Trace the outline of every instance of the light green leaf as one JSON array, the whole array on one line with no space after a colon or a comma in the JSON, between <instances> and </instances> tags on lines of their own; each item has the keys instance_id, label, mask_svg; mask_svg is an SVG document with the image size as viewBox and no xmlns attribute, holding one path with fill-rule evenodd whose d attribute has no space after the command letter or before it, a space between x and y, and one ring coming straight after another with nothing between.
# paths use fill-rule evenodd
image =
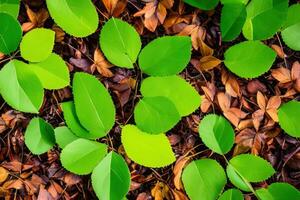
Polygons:
<instances>
[{"instance_id":1,"label":"light green leaf","mask_svg":"<svg viewBox=\"0 0 300 200\"><path fill-rule=\"evenodd\" d=\"M225 41L229 41L233 40L238 37L241 32L243 26L245 22L247 14L245 5L241 3L232 3L228 4L225 4L222 9L221 16L221 28L222 40Z\"/></svg>"},{"instance_id":2,"label":"light green leaf","mask_svg":"<svg viewBox=\"0 0 300 200\"><path fill-rule=\"evenodd\" d=\"M54 45L55 36L55 32L49 29L41 28L36 28L27 33L23 38L20 45L21 56L25 59L31 62L40 62L46 60L50 55L53 49Z\"/></svg>"},{"instance_id":3,"label":"light green leaf","mask_svg":"<svg viewBox=\"0 0 300 200\"><path fill-rule=\"evenodd\" d=\"M78 119L78 117L75 110L75 106L72 100L68 102L65 102L61 104L62 110L64 115L64 119L65 119L67 125L74 134L79 137L89 139L96 139L97 137L97 136L90 133L85 129L82 127Z\"/></svg>"},{"instance_id":4,"label":"light green leaf","mask_svg":"<svg viewBox=\"0 0 300 200\"><path fill-rule=\"evenodd\" d=\"M246 5L247 4L249 0L221 0L221 3L225 5L226 4L232 4L239 3L237 4L241 3Z\"/></svg>"},{"instance_id":5,"label":"light green leaf","mask_svg":"<svg viewBox=\"0 0 300 200\"><path fill-rule=\"evenodd\" d=\"M176 159L168 139L163 133L154 135L143 132L133 125L127 125L122 128L121 140L124 147L126 153L130 159L139 164L143 166L157 168L164 167L173 163Z\"/></svg>"},{"instance_id":6,"label":"light green leaf","mask_svg":"<svg viewBox=\"0 0 300 200\"><path fill-rule=\"evenodd\" d=\"M139 53L141 49L141 41L139 36L136 30L128 23L116 18L112 18L106 22L101 31L100 38L100 43L101 49L108 60L113 64L120 67L129 68L133 68L133 65L136 61Z\"/></svg>"},{"instance_id":7,"label":"light green leaf","mask_svg":"<svg viewBox=\"0 0 300 200\"><path fill-rule=\"evenodd\" d=\"M59 146L60 148L64 148L70 143L80 138L73 134L73 133L68 127L64 126L61 127L59 127L55 128L55 136L56 142Z\"/></svg>"},{"instance_id":8,"label":"light green leaf","mask_svg":"<svg viewBox=\"0 0 300 200\"><path fill-rule=\"evenodd\" d=\"M45 89L60 89L65 87L69 85L70 81L69 69L68 68L63 59L58 55L54 53L52 53L47 59L41 62L37 63L32 63L30 66L33 71L40 80L42 84Z\"/></svg>"},{"instance_id":9,"label":"light green leaf","mask_svg":"<svg viewBox=\"0 0 300 200\"><path fill-rule=\"evenodd\" d=\"M219 1L220 0L184 0L184 2L190 5L200 9L203 10L211 10L213 9L218 5Z\"/></svg>"},{"instance_id":10,"label":"light green leaf","mask_svg":"<svg viewBox=\"0 0 300 200\"><path fill-rule=\"evenodd\" d=\"M20 0L0 0L0 12L6 13L10 15L16 19L17 19L19 13L20 5ZM2 16L1 19L2 21Z\"/></svg>"},{"instance_id":11,"label":"light green leaf","mask_svg":"<svg viewBox=\"0 0 300 200\"><path fill-rule=\"evenodd\" d=\"M185 190L187 194L191 200L215 200L219 196L223 189L227 181L226 176L224 170L220 164L216 161L211 159L202 159L200 160L193 161L183 170L182 179L183 185Z\"/></svg>"},{"instance_id":12,"label":"light green leaf","mask_svg":"<svg viewBox=\"0 0 300 200\"><path fill-rule=\"evenodd\" d=\"M231 182L237 187L243 190L248 191L251 189L247 186L249 186L249 182L258 182L263 181L267 179L275 173L275 171L270 163L265 160L262 158L254 155L248 154L242 154L237 156L236 156L229 161L229 165L227 167L227 174Z\"/></svg>"},{"instance_id":13,"label":"light green leaf","mask_svg":"<svg viewBox=\"0 0 300 200\"><path fill-rule=\"evenodd\" d=\"M126 163L122 156L114 152L110 152L97 166L93 171L91 178L92 178L92 185L96 194L99 199L116 200L123 199L128 192L130 188L130 172Z\"/></svg>"},{"instance_id":14,"label":"light green leaf","mask_svg":"<svg viewBox=\"0 0 300 200\"><path fill-rule=\"evenodd\" d=\"M284 30L281 33L283 40L287 46L294 50L299 51L300 51L300 39L299 41L300 35L300 4L295 4L291 6L290 6L288 10L287 20L286 21L284 26Z\"/></svg>"},{"instance_id":15,"label":"light green leaf","mask_svg":"<svg viewBox=\"0 0 300 200\"><path fill-rule=\"evenodd\" d=\"M27 127L25 134L25 143L27 147L32 153L37 155L45 153L53 147L55 143L55 139L53 127L41 118L36 117L32 119Z\"/></svg>"},{"instance_id":16,"label":"light green leaf","mask_svg":"<svg viewBox=\"0 0 300 200\"><path fill-rule=\"evenodd\" d=\"M243 35L249 40L264 40L269 38L273 36L282 26L286 19L288 7L288 0L251 0L247 7L247 17L246 22L243 28Z\"/></svg>"},{"instance_id":17,"label":"light green leaf","mask_svg":"<svg viewBox=\"0 0 300 200\"><path fill-rule=\"evenodd\" d=\"M281 105L278 111L278 115L280 127L288 134L291 136L296 137L300 137L300 125L299 121L300 111L300 102L293 100L291 101L290 101Z\"/></svg>"},{"instance_id":18,"label":"light green leaf","mask_svg":"<svg viewBox=\"0 0 300 200\"><path fill-rule=\"evenodd\" d=\"M190 114L196 110L200 105L201 101L201 97L195 89L181 77L173 75L174 76L158 77L150 77L143 80L140 91L144 97L152 97L161 96L166 97L173 102L173 103L181 116L186 116Z\"/></svg>"},{"instance_id":19,"label":"light green leaf","mask_svg":"<svg viewBox=\"0 0 300 200\"><path fill-rule=\"evenodd\" d=\"M3 67L0 72L0 92L5 101L13 108L23 112L38 113L43 101L44 92L41 84L39 80L36 76L30 69L28 65L20 61L16 60L12 60Z\"/></svg>"},{"instance_id":20,"label":"light green leaf","mask_svg":"<svg viewBox=\"0 0 300 200\"><path fill-rule=\"evenodd\" d=\"M276 57L276 53L272 49L258 41L245 41L247 42L242 42L231 47L225 52L225 59L224 63L228 69L237 75L243 78L254 78L259 76L263 74L269 70L274 62Z\"/></svg>"},{"instance_id":21,"label":"light green leaf","mask_svg":"<svg viewBox=\"0 0 300 200\"><path fill-rule=\"evenodd\" d=\"M53 19L64 31L73 36L78 37L85 37L95 32L98 26L98 16L96 8L93 4L91 0L46 0L47 5L50 15Z\"/></svg>"},{"instance_id":22,"label":"light green leaf","mask_svg":"<svg viewBox=\"0 0 300 200\"><path fill-rule=\"evenodd\" d=\"M159 38L152 41L143 48L139 56L139 65L142 71L147 74L153 76L165 76L174 75L179 73L186 67L190 60L191 56L191 49L192 49L190 37L182 36L165 36L160 38Z\"/></svg>"},{"instance_id":23,"label":"light green leaf","mask_svg":"<svg viewBox=\"0 0 300 200\"><path fill-rule=\"evenodd\" d=\"M231 125L224 117L216 115L217 114L209 114L211 115L206 115L201 121L199 127L199 134L204 144L209 148L215 152L222 155L228 153L231 149L233 147L235 134L233 129Z\"/></svg>"},{"instance_id":24,"label":"light green leaf","mask_svg":"<svg viewBox=\"0 0 300 200\"><path fill-rule=\"evenodd\" d=\"M219 197L219 199L217 200L244 200L244 199L243 195L241 191L236 189L230 189L226 191Z\"/></svg>"},{"instance_id":25,"label":"light green leaf","mask_svg":"<svg viewBox=\"0 0 300 200\"><path fill-rule=\"evenodd\" d=\"M18 21L11 16L11 15L4 13L0 13L0 52L1 52L7 55L8 54L16 50L19 45L20 42L22 37L22 31L21 26Z\"/></svg>"},{"instance_id":26,"label":"light green leaf","mask_svg":"<svg viewBox=\"0 0 300 200\"><path fill-rule=\"evenodd\" d=\"M283 183L277 182L279 183L273 183L266 188L263 188L256 190L256 194L259 196L260 200L293 200L300 199L300 193L298 189L297 189L293 186L287 183Z\"/></svg>"},{"instance_id":27,"label":"light green leaf","mask_svg":"<svg viewBox=\"0 0 300 200\"><path fill-rule=\"evenodd\" d=\"M134 112L134 116L137 127L143 131L148 133L157 134L168 131L176 125L180 120L180 116L174 104L168 98L161 96L156 97L145 97L139 101L135 108Z\"/></svg>"},{"instance_id":28,"label":"light green leaf","mask_svg":"<svg viewBox=\"0 0 300 200\"><path fill-rule=\"evenodd\" d=\"M73 173L80 175L85 175L91 173L93 170L106 155L107 153L107 146L104 144L95 141L91 141L86 139L80 138L67 145L62 151L60 156L61 162L64 168Z\"/></svg>"},{"instance_id":29,"label":"light green leaf","mask_svg":"<svg viewBox=\"0 0 300 200\"><path fill-rule=\"evenodd\" d=\"M95 135L99 138L105 136L108 132L113 126L115 121L115 108L111 97L109 93L102 83L93 76L86 73L75 73L73 81L73 92L76 112L79 120L83 127L87 129L93 135Z\"/></svg>"}]
</instances>

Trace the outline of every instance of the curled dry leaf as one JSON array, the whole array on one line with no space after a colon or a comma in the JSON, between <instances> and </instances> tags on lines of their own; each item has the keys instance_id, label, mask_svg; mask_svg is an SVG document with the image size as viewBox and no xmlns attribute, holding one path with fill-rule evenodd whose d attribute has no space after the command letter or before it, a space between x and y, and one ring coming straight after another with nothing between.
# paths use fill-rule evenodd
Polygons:
<instances>
[{"instance_id":1,"label":"curled dry leaf","mask_svg":"<svg viewBox=\"0 0 300 200\"><path fill-rule=\"evenodd\" d=\"M23 188L24 186L23 182L19 179L12 179L14 180L9 180L5 182L2 186L5 190L14 189L19 190Z\"/></svg>"},{"instance_id":2,"label":"curled dry leaf","mask_svg":"<svg viewBox=\"0 0 300 200\"><path fill-rule=\"evenodd\" d=\"M199 49L203 57L204 56L208 56L213 54L213 49L211 48L202 41L205 39L206 33L205 29L198 25L192 24L184 27L178 34L178 35L183 36L191 36L192 44L193 48L196 50L198 50Z\"/></svg>"},{"instance_id":3,"label":"curled dry leaf","mask_svg":"<svg viewBox=\"0 0 300 200\"><path fill-rule=\"evenodd\" d=\"M199 64L199 68L200 68L199 70L209 71L210 70L215 69L213 68L218 67L221 62L222 61L217 58L213 56L205 56L201 58Z\"/></svg>"},{"instance_id":4,"label":"curled dry leaf","mask_svg":"<svg viewBox=\"0 0 300 200\"><path fill-rule=\"evenodd\" d=\"M273 44L272 46L271 44L271 47L277 54L280 58L284 59L286 56L286 55L281 47L277 45Z\"/></svg>"},{"instance_id":5,"label":"curled dry leaf","mask_svg":"<svg viewBox=\"0 0 300 200\"><path fill-rule=\"evenodd\" d=\"M174 178L173 180L175 188L178 190L182 190L183 188L182 182L181 181L181 177L183 169L187 164L189 160L189 157L185 157L183 156L179 158L178 159L176 162L173 170Z\"/></svg>"},{"instance_id":6,"label":"curled dry leaf","mask_svg":"<svg viewBox=\"0 0 300 200\"><path fill-rule=\"evenodd\" d=\"M213 102L215 98L216 92L216 88L214 84L209 82L208 84L207 82L207 86L203 86L201 87L205 94L204 98L203 96L202 98L201 107L201 111L205 113L206 113L213 104Z\"/></svg>"},{"instance_id":7,"label":"curled dry leaf","mask_svg":"<svg viewBox=\"0 0 300 200\"><path fill-rule=\"evenodd\" d=\"M34 28L41 27L43 27L45 22L49 17L49 14L47 10L43 8L36 12L35 12L28 7L30 6L26 6L26 10L28 18L29 18L29 22L26 22L22 24L22 28L23 32L27 32Z\"/></svg>"},{"instance_id":8,"label":"curled dry leaf","mask_svg":"<svg viewBox=\"0 0 300 200\"><path fill-rule=\"evenodd\" d=\"M97 70L102 76L107 77L112 77L113 75L113 73L109 70L113 65L106 60L103 54L100 50L101 49L97 48L94 53L94 63L91 67L91 71L94 72L96 68Z\"/></svg>"},{"instance_id":9,"label":"curled dry leaf","mask_svg":"<svg viewBox=\"0 0 300 200\"><path fill-rule=\"evenodd\" d=\"M281 83L289 83L292 79L291 80L290 70L286 68L282 67L278 68L273 70L271 70L271 74L275 79Z\"/></svg>"},{"instance_id":10,"label":"curled dry leaf","mask_svg":"<svg viewBox=\"0 0 300 200\"><path fill-rule=\"evenodd\" d=\"M146 4L143 9L134 14L135 17L144 16L144 21L143 21L146 28L152 32L154 32L159 24L163 24L165 20L167 13L167 9L173 8L172 7L174 3L174 0L148 0Z\"/></svg>"},{"instance_id":11,"label":"curled dry leaf","mask_svg":"<svg viewBox=\"0 0 300 200\"><path fill-rule=\"evenodd\" d=\"M240 91L240 87L238 82L237 79L225 70L223 69L221 72L221 80L222 82L225 86L226 93L233 97L240 97L241 93Z\"/></svg>"},{"instance_id":12,"label":"curled dry leaf","mask_svg":"<svg viewBox=\"0 0 300 200\"><path fill-rule=\"evenodd\" d=\"M4 182L7 178L8 177L9 173L5 168L1 167L0 168L0 183Z\"/></svg>"},{"instance_id":13,"label":"curled dry leaf","mask_svg":"<svg viewBox=\"0 0 300 200\"><path fill-rule=\"evenodd\" d=\"M154 197L154 200L162 200L167 199L165 200L170 200L172 199L171 192L168 186L162 182L157 182L155 186L152 188L151 193L152 197Z\"/></svg>"},{"instance_id":14,"label":"curled dry leaf","mask_svg":"<svg viewBox=\"0 0 300 200\"><path fill-rule=\"evenodd\" d=\"M118 17L125 9L127 4L127 0L102 0L103 3L107 11L109 16Z\"/></svg>"},{"instance_id":15,"label":"curled dry leaf","mask_svg":"<svg viewBox=\"0 0 300 200\"><path fill-rule=\"evenodd\" d=\"M263 139L262 134L259 134L254 131L254 130L247 128L237 134L235 140L236 145L234 151L234 155L238 155L239 154L248 152L251 148L251 153L258 155L260 151L262 146Z\"/></svg>"},{"instance_id":16,"label":"curled dry leaf","mask_svg":"<svg viewBox=\"0 0 300 200\"><path fill-rule=\"evenodd\" d=\"M175 200L189 200L187 196L182 192L175 189L176 190L172 190L173 195L174 199Z\"/></svg>"}]
</instances>

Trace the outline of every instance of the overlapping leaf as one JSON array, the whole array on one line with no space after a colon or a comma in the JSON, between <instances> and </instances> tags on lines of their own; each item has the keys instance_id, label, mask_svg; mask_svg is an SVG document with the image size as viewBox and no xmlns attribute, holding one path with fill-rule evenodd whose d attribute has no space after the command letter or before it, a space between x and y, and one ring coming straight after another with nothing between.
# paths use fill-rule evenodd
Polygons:
<instances>
[{"instance_id":1,"label":"overlapping leaf","mask_svg":"<svg viewBox=\"0 0 300 200\"><path fill-rule=\"evenodd\" d=\"M293 100L283 104L279 109L278 112L279 123L282 129L288 134L294 137L300 137L300 125L299 121L300 109L300 102Z\"/></svg>"}]
</instances>

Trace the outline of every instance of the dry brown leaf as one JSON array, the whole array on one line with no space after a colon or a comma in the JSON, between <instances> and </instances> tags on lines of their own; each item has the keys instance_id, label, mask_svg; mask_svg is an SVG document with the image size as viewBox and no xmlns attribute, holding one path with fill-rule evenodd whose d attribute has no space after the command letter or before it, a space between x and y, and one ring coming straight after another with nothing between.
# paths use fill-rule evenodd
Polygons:
<instances>
[{"instance_id":1,"label":"dry brown leaf","mask_svg":"<svg viewBox=\"0 0 300 200\"><path fill-rule=\"evenodd\" d=\"M46 190L44 186L40 186L39 192L37 200L53 200L53 198L50 193Z\"/></svg>"},{"instance_id":2,"label":"dry brown leaf","mask_svg":"<svg viewBox=\"0 0 300 200\"><path fill-rule=\"evenodd\" d=\"M174 200L189 200L187 196L182 192L175 189L176 190L172 190L174 198Z\"/></svg>"},{"instance_id":3,"label":"dry brown leaf","mask_svg":"<svg viewBox=\"0 0 300 200\"><path fill-rule=\"evenodd\" d=\"M260 151L262 144L263 139L262 138L260 134L258 134L254 131L251 129L247 128L238 133L235 139L235 143L237 144L235 147L234 151L234 155L238 155L239 154L248 152L251 148L251 152L255 154L258 154Z\"/></svg>"},{"instance_id":4,"label":"dry brown leaf","mask_svg":"<svg viewBox=\"0 0 300 200\"><path fill-rule=\"evenodd\" d=\"M107 77L112 77L113 75L113 73L109 70L113 65L106 60L103 54L100 50L101 49L97 48L94 53L94 63L91 67L92 72L96 69L102 76Z\"/></svg>"},{"instance_id":5,"label":"dry brown leaf","mask_svg":"<svg viewBox=\"0 0 300 200\"><path fill-rule=\"evenodd\" d=\"M4 182L7 178L8 177L9 173L5 168L1 167L0 168L0 183Z\"/></svg>"},{"instance_id":6,"label":"dry brown leaf","mask_svg":"<svg viewBox=\"0 0 300 200\"><path fill-rule=\"evenodd\" d=\"M277 54L280 58L284 59L286 56L283 50L280 46L274 44L272 45L271 46L271 47Z\"/></svg>"},{"instance_id":7,"label":"dry brown leaf","mask_svg":"<svg viewBox=\"0 0 300 200\"><path fill-rule=\"evenodd\" d=\"M281 67L273 70L271 70L271 74L275 79L281 83L287 83L291 81L292 81L290 73L290 70L286 68Z\"/></svg>"},{"instance_id":8,"label":"dry brown leaf","mask_svg":"<svg viewBox=\"0 0 300 200\"><path fill-rule=\"evenodd\" d=\"M168 186L162 182L157 182L155 186L152 188L151 193L151 194L154 198L154 200L162 200L167 199L165 200L169 200L173 199L171 197L170 191Z\"/></svg>"},{"instance_id":9,"label":"dry brown leaf","mask_svg":"<svg viewBox=\"0 0 300 200\"><path fill-rule=\"evenodd\" d=\"M59 43L63 41L65 36L65 32L58 26L55 24L52 26L52 29L55 33L55 42Z\"/></svg>"},{"instance_id":10,"label":"dry brown leaf","mask_svg":"<svg viewBox=\"0 0 300 200\"><path fill-rule=\"evenodd\" d=\"M67 186L71 186L77 184L81 182L81 178L80 177L76 175L71 173L67 173L64 177L63 180Z\"/></svg>"},{"instance_id":11,"label":"dry brown leaf","mask_svg":"<svg viewBox=\"0 0 300 200\"><path fill-rule=\"evenodd\" d=\"M278 118L277 111L281 104L281 98L278 96L274 96L270 98L267 104L266 111L269 116L276 122L278 122Z\"/></svg>"},{"instance_id":12,"label":"dry brown leaf","mask_svg":"<svg viewBox=\"0 0 300 200\"><path fill-rule=\"evenodd\" d=\"M24 185L23 186L23 182L19 179L15 179L13 180L9 180L5 182L4 183L2 187L7 190L11 189L15 189L18 190L22 189Z\"/></svg>"},{"instance_id":13,"label":"dry brown leaf","mask_svg":"<svg viewBox=\"0 0 300 200\"><path fill-rule=\"evenodd\" d=\"M201 58L199 64L200 69L199 70L209 71L210 70L215 69L213 68L218 67L221 62L222 61L217 58L213 56L205 56Z\"/></svg>"},{"instance_id":14,"label":"dry brown leaf","mask_svg":"<svg viewBox=\"0 0 300 200\"><path fill-rule=\"evenodd\" d=\"M258 110L253 113L252 114L253 123L254 127L256 130L257 132L259 129L260 125L264 118L265 111L260 109Z\"/></svg>"},{"instance_id":15,"label":"dry brown leaf","mask_svg":"<svg viewBox=\"0 0 300 200\"><path fill-rule=\"evenodd\" d=\"M182 191L183 187L181 180L181 176L183 168L184 168L189 160L189 158L187 157L180 157L176 162L173 170L174 178L173 180L175 188Z\"/></svg>"},{"instance_id":16,"label":"dry brown leaf","mask_svg":"<svg viewBox=\"0 0 300 200\"><path fill-rule=\"evenodd\" d=\"M266 97L259 91L258 90L257 97L257 102L260 109L264 111L266 110L266 103L267 105L266 101Z\"/></svg>"},{"instance_id":17,"label":"dry brown leaf","mask_svg":"<svg viewBox=\"0 0 300 200\"><path fill-rule=\"evenodd\" d=\"M231 98L228 94L221 92L217 94L217 97L219 105L222 111L224 112L228 111L229 107L230 109L231 102Z\"/></svg>"},{"instance_id":18,"label":"dry brown leaf","mask_svg":"<svg viewBox=\"0 0 300 200\"><path fill-rule=\"evenodd\" d=\"M43 26L45 22L49 17L49 14L47 10L43 8L36 12L32 11L29 7L30 6L26 6L26 10L28 18L29 18L29 22L26 22L22 24L22 29L24 32L28 32L30 30L37 27L43 27Z\"/></svg>"}]
</instances>

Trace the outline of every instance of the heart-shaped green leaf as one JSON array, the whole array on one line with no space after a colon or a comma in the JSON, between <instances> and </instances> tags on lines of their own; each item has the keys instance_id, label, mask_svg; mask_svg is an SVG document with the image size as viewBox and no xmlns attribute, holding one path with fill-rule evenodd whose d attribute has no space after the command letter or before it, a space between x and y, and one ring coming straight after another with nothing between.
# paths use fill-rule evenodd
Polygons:
<instances>
[{"instance_id":1,"label":"heart-shaped green leaf","mask_svg":"<svg viewBox=\"0 0 300 200\"><path fill-rule=\"evenodd\" d=\"M0 72L0 92L5 101L12 107L20 111L25 112L34 113L38 113L43 101L44 92L41 84L39 80L36 76L30 69L28 65L20 61L16 60L12 60L3 67Z\"/></svg>"},{"instance_id":2,"label":"heart-shaped green leaf","mask_svg":"<svg viewBox=\"0 0 300 200\"><path fill-rule=\"evenodd\" d=\"M100 43L101 49L109 61L116 66L128 68L133 68L133 65L136 61L139 53L141 49L141 41L139 36L135 29L128 23L116 18L112 18L106 22L101 31L100 38Z\"/></svg>"},{"instance_id":3,"label":"heart-shaped green leaf","mask_svg":"<svg viewBox=\"0 0 300 200\"><path fill-rule=\"evenodd\" d=\"M147 74L153 76L166 76L178 74L180 72L186 67L190 60L191 56L191 41L190 37L182 36L165 36L152 41L143 48L139 56L139 65L142 71Z\"/></svg>"},{"instance_id":4,"label":"heart-shaped green leaf","mask_svg":"<svg viewBox=\"0 0 300 200\"><path fill-rule=\"evenodd\" d=\"M183 172L182 176L182 180L184 188L186 192L190 199L195 200L215 200L221 193L227 181L226 176L224 170L220 164L216 161L211 159L203 159L199 160L193 161L187 165Z\"/></svg>"},{"instance_id":5,"label":"heart-shaped green leaf","mask_svg":"<svg viewBox=\"0 0 300 200\"><path fill-rule=\"evenodd\" d=\"M99 199L120 200L124 198L128 192L130 188L130 172L126 163L122 156L114 152L110 152L94 169L91 177L92 179L92 185L96 194Z\"/></svg>"},{"instance_id":6,"label":"heart-shaped green leaf","mask_svg":"<svg viewBox=\"0 0 300 200\"><path fill-rule=\"evenodd\" d=\"M33 118L27 127L25 134L25 143L28 149L34 154L38 155L46 152L51 149L54 145L55 143L55 139L53 127L42 119L43 118Z\"/></svg>"},{"instance_id":7,"label":"heart-shaped green leaf","mask_svg":"<svg viewBox=\"0 0 300 200\"><path fill-rule=\"evenodd\" d=\"M75 107L78 118L83 127L87 129L91 134L96 136L99 138L105 136L108 132L113 126L115 121L115 108L111 97L109 93L102 83L93 76L86 73L79 72L75 74L73 81L73 91Z\"/></svg>"},{"instance_id":8,"label":"heart-shaped green leaf","mask_svg":"<svg viewBox=\"0 0 300 200\"><path fill-rule=\"evenodd\" d=\"M20 0L0 0L0 12L9 14L10 15L16 19L17 19L19 13L20 5ZM1 19L2 21L2 16Z\"/></svg>"},{"instance_id":9,"label":"heart-shaped green leaf","mask_svg":"<svg viewBox=\"0 0 300 200\"><path fill-rule=\"evenodd\" d=\"M283 183L277 182L279 183L273 183L266 188L263 188L256 190L256 194L258 195L261 200L283 200L294 199L292 200L300 199L300 193L298 189L297 189L293 186L287 183Z\"/></svg>"},{"instance_id":10,"label":"heart-shaped green leaf","mask_svg":"<svg viewBox=\"0 0 300 200\"><path fill-rule=\"evenodd\" d=\"M107 146L104 144L95 141L91 141L86 139L80 138L67 145L62 151L60 156L61 162L64 168L73 173L81 175L85 175L91 173L92 171L106 155L107 153Z\"/></svg>"},{"instance_id":11,"label":"heart-shaped green leaf","mask_svg":"<svg viewBox=\"0 0 300 200\"><path fill-rule=\"evenodd\" d=\"M235 39L241 32L243 26L245 22L247 14L245 5L242 3L231 3L229 4L225 4L222 9L221 16L221 28L222 40L225 41L230 41Z\"/></svg>"},{"instance_id":12,"label":"heart-shaped green leaf","mask_svg":"<svg viewBox=\"0 0 300 200\"><path fill-rule=\"evenodd\" d=\"M64 119L65 119L67 125L74 134L79 137L89 139L96 139L97 137L97 136L90 133L84 128L83 128L78 119L78 117L75 110L75 106L72 100L68 102L65 102L61 104L62 110L64 115Z\"/></svg>"},{"instance_id":13,"label":"heart-shaped green leaf","mask_svg":"<svg viewBox=\"0 0 300 200\"><path fill-rule=\"evenodd\" d=\"M144 97L151 97L162 96L167 98L173 102L181 116L186 116L190 114L196 110L200 105L201 101L201 97L195 89L181 77L174 75L175 76L157 77L150 77L143 80L140 91Z\"/></svg>"},{"instance_id":14,"label":"heart-shaped green leaf","mask_svg":"<svg viewBox=\"0 0 300 200\"><path fill-rule=\"evenodd\" d=\"M201 121L199 127L199 134L204 144L209 148L215 152L219 154L225 154L230 151L234 143L234 139L235 135L234 131L231 125L224 117L216 115L217 114L209 114L211 115L206 115Z\"/></svg>"},{"instance_id":15,"label":"heart-shaped green leaf","mask_svg":"<svg viewBox=\"0 0 300 200\"><path fill-rule=\"evenodd\" d=\"M36 28L27 33L23 38L20 45L21 56L25 59L31 62L40 62L46 60L50 55L53 49L54 45L55 36L55 32L49 29L41 28Z\"/></svg>"},{"instance_id":16,"label":"heart-shaped green leaf","mask_svg":"<svg viewBox=\"0 0 300 200\"><path fill-rule=\"evenodd\" d=\"M300 137L300 125L299 121L300 111L300 102L293 100L291 101L290 101L281 105L278 111L278 115L280 127L288 134L294 137Z\"/></svg>"},{"instance_id":17,"label":"heart-shaped green leaf","mask_svg":"<svg viewBox=\"0 0 300 200\"><path fill-rule=\"evenodd\" d=\"M247 7L247 17L246 22L243 28L243 35L249 40L264 40L269 38L273 36L281 27L285 21L287 16L288 6L288 0L263 0L265 1L257 0L251 0Z\"/></svg>"},{"instance_id":18,"label":"heart-shaped green leaf","mask_svg":"<svg viewBox=\"0 0 300 200\"><path fill-rule=\"evenodd\" d=\"M122 128L121 140L124 147L126 153L130 159L139 164L147 167L151 167L155 168L164 167L173 163L176 159L168 139L164 134L150 134L143 132L133 125L127 125Z\"/></svg>"},{"instance_id":19,"label":"heart-shaped green leaf","mask_svg":"<svg viewBox=\"0 0 300 200\"><path fill-rule=\"evenodd\" d=\"M37 63L32 63L30 66L33 71L40 80L42 84L45 89L58 89L63 88L69 85L70 81L70 77L68 68L64 61L59 55L52 53L47 59L41 62Z\"/></svg>"},{"instance_id":20,"label":"heart-shaped green leaf","mask_svg":"<svg viewBox=\"0 0 300 200\"><path fill-rule=\"evenodd\" d=\"M231 47L225 52L225 59L224 63L228 69L237 75L244 78L254 78L259 76L263 74L269 70L274 62L276 57L276 53L272 49L258 41L245 41L247 42L242 42Z\"/></svg>"},{"instance_id":21,"label":"heart-shaped green leaf","mask_svg":"<svg viewBox=\"0 0 300 200\"><path fill-rule=\"evenodd\" d=\"M59 127L55 128L55 136L56 142L59 146L60 148L64 148L70 143L80 138L78 137L74 134L73 133L68 127L64 126L61 127Z\"/></svg>"},{"instance_id":22,"label":"heart-shaped green leaf","mask_svg":"<svg viewBox=\"0 0 300 200\"><path fill-rule=\"evenodd\" d=\"M288 12L287 19L284 26L284 30L281 33L283 40L287 46L288 46L292 49L298 51L300 51L300 39L299 41L300 33L300 14L299 16L300 10L300 4L295 4L290 7L289 6Z\"/></svg>"},{"instance_id":23,"label":"heart-shaped green leaf","mask_svg":"<svg viewBox=\"0 0 300 200\"><path fill-rule=\"evenodd\" d=\"M243 195L241 191L237 189L230 189L226 191L217 199L220 200L244 200L244 199Z\"/></svg>"},{"instance_id":24,"label":"heart-shaped green leaf","mask_svg":"<svg viewBox=\"0 0 300 200\"><path fill-rule=\"evenodd\" d=\"M6 13L0 13L0 52L5 53L3 54L8 54L16 50L19 45L20 42L22 37L22 31L21 26L17 20L15 19L10 15Z\"/></svg>"},{"instance_id":25,"label":"heart-shaped green leaf","mask_svg":"<svg viewBox=\"0 0 300 200\"><path fill-rule=\"evenodd\" d=\"M254 155L248 154L242 154L237 156L236 156L230 160L228 165L227 168L227 173L228 177L230 180L234 185L242 190L246 191L250 191L250 182L258 182L263 181L267 179L275 173L275 171L270 163L265 160L262 158Z\"/></svg>"},{"instance_id":26,"label":"heart-shaped green leaf","mask_svg":"<svg viewBox=\"0 0 300 200\"><path fill-rule=\"evenodd\" d=\"M145 97L139 101L134 110L134 115L135 121L137 125L142 131L150 133L157 134L168 131L176 125L180 121L180 116L174 104L168 98L161 96L155 97Z\"/></svg>"},{"instance_id":27,"label":"heart-shaped green leaf","mask_svg":"<svg viewBox=\"0 0 300 200\"><path fill-rule=\"evenodd\" d=\"M219 1L220 0L184 0L184 2L190 5L200 9L203 10L211 10L213 9L218 5Z\"/></svg>"},{"instance_id":28,"label":"heart-shaped green leaf","mask_svg":"<svg viewBox=\"0 0 300 200\"><path fill-rule=\"evenodd\" d=\"M96 8L93 4L91 0L46 0L47 5L50 15L54 20L64 31L73 36L78 37L85 37L95 32L98 26L98 16Z\"/></svg>"}]
</instances>

